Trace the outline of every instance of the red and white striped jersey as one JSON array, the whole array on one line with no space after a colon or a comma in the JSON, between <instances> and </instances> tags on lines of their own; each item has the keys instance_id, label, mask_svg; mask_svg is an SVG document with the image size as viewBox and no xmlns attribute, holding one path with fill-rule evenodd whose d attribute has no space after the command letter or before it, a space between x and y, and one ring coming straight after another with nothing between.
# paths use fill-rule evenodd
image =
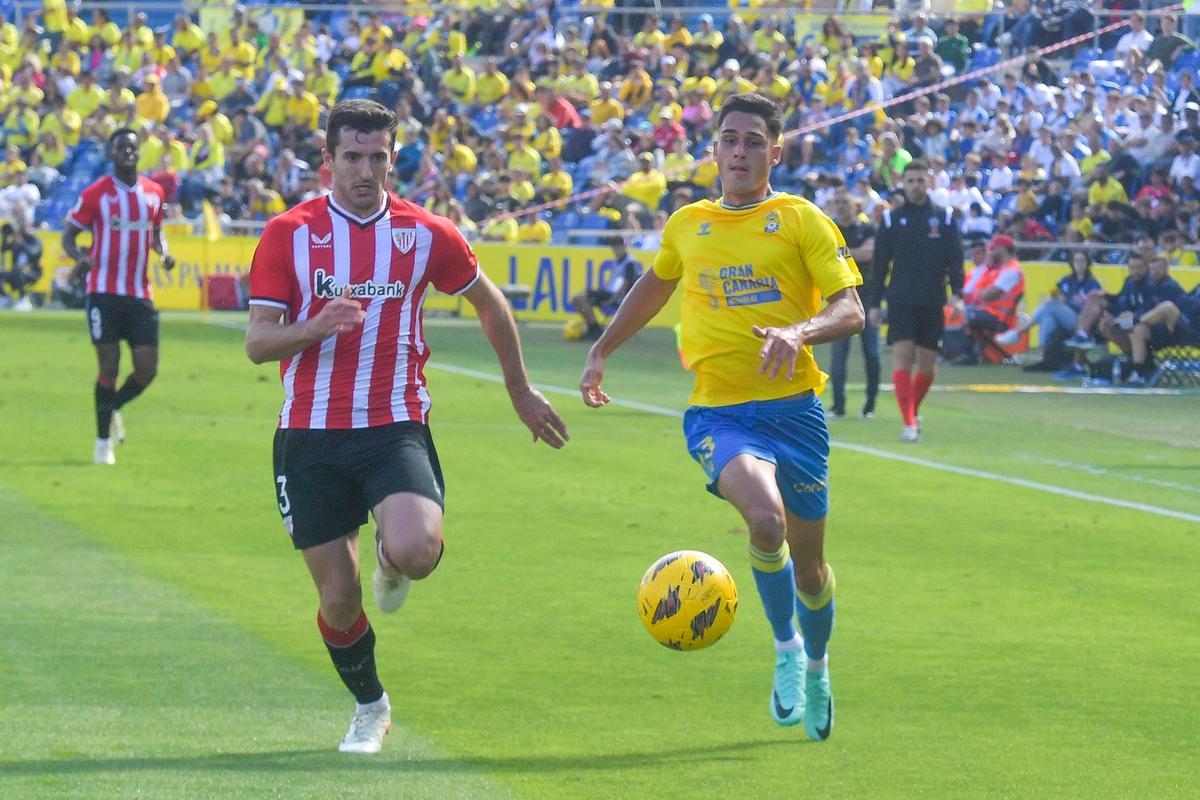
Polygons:
<instances>
[{"instance_id":1,"label":"red and white striped jersey","mask_svg":"<svg viewBox=\"0 0 1200 800\"><path fill-rule=\"evenodd\" d=\"M113 176L105 176L85 188L76 204L67 217L68 222L82 229L91 231L93 239L90 252L94 264L87 277L87 292L120 295L151 299L152 293L147 267L155 231L162 226L165 198L163 190L157 183L140 176L134 186L128 186Z\"/></svg>"},{"instance_id":2,"label":"red and white striped jersey","mask_svg":"<svg viewBox=\"0 0 1200 800\"><path fill-rule=\"evenodd\" d=\"M285 394L279 422L281 428L338 429L371 427L407 420L428 422L430 402L422 369L430 354L423 333L423 303L430 285L447 294L460 294L474 284L479 275L476 256L451 221L389 194L379 211L367 219L355 216L326 195L300 204L267 223L254 254L250 274L250 303L284 310L289 324L312 318L347 286L366 311L365 323L356 330L330 337L281 362L280 372Z\"/></svg>"}]
</instances>

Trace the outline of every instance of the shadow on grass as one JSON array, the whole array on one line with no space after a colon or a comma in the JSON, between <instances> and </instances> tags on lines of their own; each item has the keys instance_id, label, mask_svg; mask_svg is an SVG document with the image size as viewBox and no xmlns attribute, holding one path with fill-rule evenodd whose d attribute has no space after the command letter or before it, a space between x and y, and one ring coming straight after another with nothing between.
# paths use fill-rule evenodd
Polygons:
<instances>
[{"instance_id":1,"label":"shadow on grass","mask_svg":"<svg viewBox=\"0 0 1200 800\"><path fill-rule=\"evenodd\" d=\"M520 773L576 772L583 770L609 770L692 762L702 758L707 762L741 760L741 754L776 746L794 747L800 740L790 739L767 739L669 750L604 754L501 756L432 757L398 754L389 757L386 748L382 758L372 758L341 754L328 749L128 758L76 758L0 761L0 773L11 777L49 775L60 776L91 773L159 771L314 772L340 767L394 770L399 760L406 772L445 774L467 772Z\"/></svg>"}]
</instances>

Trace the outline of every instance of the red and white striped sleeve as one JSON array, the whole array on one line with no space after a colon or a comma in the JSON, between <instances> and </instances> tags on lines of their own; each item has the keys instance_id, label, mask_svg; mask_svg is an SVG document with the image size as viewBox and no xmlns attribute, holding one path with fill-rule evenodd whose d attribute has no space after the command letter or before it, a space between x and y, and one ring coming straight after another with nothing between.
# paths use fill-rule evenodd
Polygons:
<instances>
[{"instance_id":1,"label":"red and white striped sleeve","mask_svg":"<svg viewBox=\"0 0 1200 800\"><path fill-rule=\"evenodd\" d=\"M439 217L434 227L435 237L431 251L431 262L429 268L430 281L436 289L446 294L459 295L466 291L478 280L479 274L478 260L472 249L451 221Z\"/></svg>"},{"instance_id":2,"label":"red and white striped sleeve","mask_svg":"<svg viewBox=\"0 0 1200 800\"><path fill-rule=\"evenodd\" d=\"M266 306L289 310L295 294L295 279L292 229L288 224L278 217L266 224L254 253L250 271L250 304Z\"/></svg>"}]
</instances>

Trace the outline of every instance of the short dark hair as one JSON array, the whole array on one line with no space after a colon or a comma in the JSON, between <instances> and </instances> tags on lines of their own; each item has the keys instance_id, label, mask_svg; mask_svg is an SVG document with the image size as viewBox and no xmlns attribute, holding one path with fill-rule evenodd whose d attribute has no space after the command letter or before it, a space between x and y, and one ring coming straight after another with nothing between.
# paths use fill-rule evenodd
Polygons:
<instances>
[{"instance_id":1,"label":"short dark hair","mask_svg":"<svg viewBox=\"0 0 1200 800\"><path fill-rule=\"evenodd\" d=\"M778 139L783 129L783 119L781 107L773 100L757 92L747 92L733 95L722 103L718 119L718 131L729 113L738 112L746 113L757 116L764 120L769 135L774 139Z\"/></svg>"},{"instance_id":2,"label":"short dark hair","mask_svg":"<svg viewBox=\"0 0 1200 800\"><path fill-rule=\"evenodd\" d=\"M369 133L377 131L388 131L391 141L391 147L395 145L398 121L394 113L381 104L370 100L354 99L340 102L334 106L329 115L326 126L326 147L332 155L336 155L336 149L339 144L342 130L346 128Z\"/></svg>"},{"instance_id":3,"label":"short dark hair","mask_svg":"<svg viewBox=\"0 0 1200 800\"><path fill-rule=\"evenodd\" d=\"M107 142L107 148L111 149L111 148L118 138L127 135L131 135L140 141L140 137L137 131L128 127L122 127L113 132L110 136Z\"/></svg>"},{"instance_id":4,"label":"short dark hair","mask_svg":"<svg viewBox=\"0 0 1200 800\"><path fill-rule=\"evenodd\" d=\"M908 163L905 167L904 172L913 171L919 171L926 174L932 171L929 163L922 158L915 158Z\"/></svg>"}]
</instances>

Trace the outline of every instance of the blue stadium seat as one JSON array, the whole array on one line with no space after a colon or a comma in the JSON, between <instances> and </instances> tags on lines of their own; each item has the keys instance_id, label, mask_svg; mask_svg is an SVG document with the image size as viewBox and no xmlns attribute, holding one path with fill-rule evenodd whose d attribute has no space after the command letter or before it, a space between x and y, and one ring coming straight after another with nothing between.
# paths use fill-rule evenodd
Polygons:
<instances>
[{"instance_id":1,"label":"blue stadium seat","mask_svg":"<svg viewBox=\"0 0 1200 800\"><path fill-rule=\"evenodd\" d=\"M1192 50L1181 54L1177 58L1172 70L1174 76L1178 81L1178 76L1184 72L1191 72L1194 76L1200 69L1200 50Z\"/></svg>"},{"instance_id":2,"label":"blue stadium seat","mask_svg":"<svg viewBox=\"0 0 1200 800\"><path fill-rule=\"evenodd\" d=\"M994 65L999 62L1001 55L1000 49L995 48L982 48L975 51L972 55L968 70L969 71L986 68Z\"/></svg>"},{"instance_id":3,"label":"blue stadium seat","mask_svg":"<svg viewBox=\"0 0 1200 800\"><path fill-rule=\"evenodd\" d=\"M367 86L354 86L343 90L341 100L365 99L371 99L374 89Z\"/></svg>"},{"instance_id":4,"label":"blue stadium seat","mask_svg":"<svg viewBox=\"0 0 1200 800\"><path fill-rule=\"evenodd\" d=\"M1098 48L1084 48L1077 52L1070 67L1072 71L1079 71L1084 69L1092 62L1101 59L1103 52Z\"/></svg>"}]
</instances>

